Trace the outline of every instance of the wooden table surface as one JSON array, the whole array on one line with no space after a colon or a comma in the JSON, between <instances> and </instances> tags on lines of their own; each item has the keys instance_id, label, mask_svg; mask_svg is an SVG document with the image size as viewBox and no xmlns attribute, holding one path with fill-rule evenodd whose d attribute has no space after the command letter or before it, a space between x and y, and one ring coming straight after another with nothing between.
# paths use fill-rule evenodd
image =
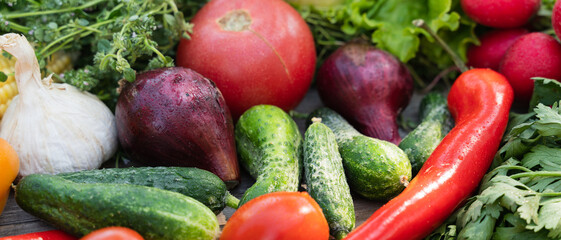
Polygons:
<instances>
[{"instance_id":1,"label":"wooden table surface","mask_svg":"<svg viewBox=\"0 0 561 240\"><path fill-rule=\"evenodd\" d=\"M51 225L25 212L16 204L12 190L4 211L0 216L0 237L55 229ZM353 199L355 208L356 222L357 226L364 222L374 211L384 204L383 202L378 202L365 199L353 194ZM316 90L312 88L305 97L301 104L294 110L304 113L308 113L322 105L320 99ZM235 188L230 190L233 195L240 199L246 189L253 184L254 180L250 177L246 171L242 170L241 183ZM409 105L402 114L403 118L416 120L415 117L421 96L415 94ZM233 213L234 209L226 207L223 212L217 216L222 227ZM305 129L304 119L295 119L300 128L302 134ZM106 163L103 165L111 167L114 163ZM406 132L400 132L402 136Z\"/></svg>"}]
</instances>

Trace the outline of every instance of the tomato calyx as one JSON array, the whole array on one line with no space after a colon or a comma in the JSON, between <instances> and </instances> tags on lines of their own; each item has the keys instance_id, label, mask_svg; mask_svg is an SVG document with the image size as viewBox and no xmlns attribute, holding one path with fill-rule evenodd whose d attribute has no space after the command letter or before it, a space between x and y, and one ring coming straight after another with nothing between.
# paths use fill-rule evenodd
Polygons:
<instances>
[{"instance_id":1,"label":"tomato calyx","mask_svg":"<svg viewBox=\"0 0 561 240\"><path fill-rule=\"evenodd\" d=\"M218 24L219 24L222 30L229 31L241 32L242 31L249 30L249 26L251 26L252 20L250 13L248 11L241 9L237 9L228 12L222 17L218 20Z\"/></svg>"}]
</instances>

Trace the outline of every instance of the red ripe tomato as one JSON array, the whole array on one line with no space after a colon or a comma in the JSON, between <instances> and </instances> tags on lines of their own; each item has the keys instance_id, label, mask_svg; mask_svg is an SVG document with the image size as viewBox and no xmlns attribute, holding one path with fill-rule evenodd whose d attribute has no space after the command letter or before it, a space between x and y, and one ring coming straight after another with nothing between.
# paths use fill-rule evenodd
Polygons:
<instances>
[{"instance_id":1,"label":"red ripe tomato","mask_svg":"<svg viewBox=\"0 0 561 240\"><path fill-rule=\"evenodd\" d=\"M313 37L309 28L298 12L287 3L281 0L212 0L201 9L190 22L194 24L193 33L190 40L182 39L177 50L177 65L190 68L215 82L222 93L235 120L246 110L252 106L260 104L273 104L285 110L293 109L302 99L309 88L313 77L316 63L316 55Z\"/></svg>"},{"instance_id":2,"label":"red ripe tomato","mask_svg":"<svg viewBox=\"0 0 561 240\"><path fill-rule=\"evenodd\" d=\"M541 0L461 0L461 4L462 8L467 15L476 22L486 26L498 28L509 28L520 27L527 23L530 18L538 11L541 5Z\"/></svg>"},{"instance_id":3,"label":"red ripe tomato","mask_svg":"<svg viewBox=\"0 0 561 240\"><path fill-rule=\"evenodd\" d=\"M96 230L88 234L79 240L145 240L140 234L133 230L125 227L113 226L115 227L107 227Z\"/></svg>"},{"instance_id":4,"label":"red ripe tomato","mask_svg":"<svg viewBox=\"0 0 561 240\"><path fill-rule=\"evenodd\" d=\"M306 192L275 192L260 196L249 201L240 207L227 222L222 232L220 239L225 240L250 239L291 240L325 240L329 239L329 227L320 207Z\"/></svg>"}]
</instances>

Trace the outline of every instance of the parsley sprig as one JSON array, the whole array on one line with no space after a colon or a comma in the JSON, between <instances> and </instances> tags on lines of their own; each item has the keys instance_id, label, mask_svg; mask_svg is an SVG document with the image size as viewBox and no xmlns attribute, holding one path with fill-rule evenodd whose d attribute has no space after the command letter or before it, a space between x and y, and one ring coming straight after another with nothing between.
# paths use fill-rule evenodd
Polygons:
<instances>
[{"instance_id":1,"label":"parsley sprig","mask_svg":"<svg viewBox=\"0 0 561 240\"><path fill-rule=\"evenodd\" d=\"M480 188L479 194L473 197L446 222L427 239L561 239L561 100L557 92L561 91L561 83L547 79L535 79L535 87L532 104L533 111L525 114L512 113L508 131L503 145L498 152L495 158L494 167L483 179Z\"/></svg>"},{"instance_id":2,"label":"parsley sprig","mask_svg":"<svg viewBox=\"0 0 561 240\"><path fill-rule=\"evenodd\" d=\"M35 43L36 51L41 66L44 67L47 60L57 51L64 50L78 55L75 69L55 77L59 80L75 85L82 90L95 92L104 100L116 102L118 80L123 79L134 81L136 72L155 68L173 66L173 50L180 38L188 38L193 26L187 21L189 16L185 17L184 12L191 14L195 12L184 7L202 6L206 1L172 0L33 0L11 0L0 4L0 33L17 32L24 34L29 40Z\"/></svg>"}]
</instances>

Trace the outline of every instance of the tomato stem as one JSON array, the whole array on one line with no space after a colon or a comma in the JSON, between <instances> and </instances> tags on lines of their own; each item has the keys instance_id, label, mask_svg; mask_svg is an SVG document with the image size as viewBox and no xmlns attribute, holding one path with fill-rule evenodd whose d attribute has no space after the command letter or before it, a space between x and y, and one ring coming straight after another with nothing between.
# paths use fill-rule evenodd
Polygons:
<instances>
[{"instance_id":1,"label":"tomato stem","mask_svg":"<svg viewBox=\"0 0 561 240\"><path fill-rule=\"evenodd\" d=\"M443 48L450 56L455 64L462 72L467 72L468 68L464 62L461 59L449 46L445 41L441 38L426 24L424 20L420 19L417 19L413 21L414 25L423 29L429 33Z\"/></svg>"}]
</instances>

